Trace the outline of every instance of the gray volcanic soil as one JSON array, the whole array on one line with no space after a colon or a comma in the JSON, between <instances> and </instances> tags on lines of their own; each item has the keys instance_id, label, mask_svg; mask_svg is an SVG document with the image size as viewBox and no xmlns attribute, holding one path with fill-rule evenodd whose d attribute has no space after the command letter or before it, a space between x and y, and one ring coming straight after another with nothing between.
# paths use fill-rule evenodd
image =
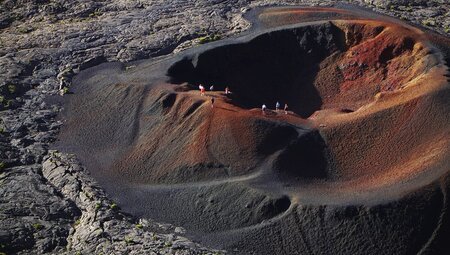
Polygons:
<instances>
[{"instance_id":1,"label":"gray volcanic soil","mask_svg":"<svg viewBox=\"0 0 450 255\"><path fill-rule=\"evenodd\" d=\"M77 0L38 1L34 0L5 0L0 2L0 181L0 251L9 254L146 254L153 252L160 254L209 254L218 252L204 249L183 237L184 229L124 214L108 196L74 156L49 150L50 143L54 142L63 122L55 117L61 109L59 96L47 98L58 93L59 80L64 77L69 83L74 74L89 67L108 61L127 62L142 59L150 59L179 51L197 44L200 37L210 34L218 34L227 37L249 28L249 24L240 15L255 6L290 4L317 5L331 5L337 1L308 0L294 1L150 1L119 0L100 2ZM229 234L218 233L201 236L195 239L210 237L206 242L222 239L227 247L253 247L267 236L279 246L268 243L257 249L285 253L313 253L312 244L331 250L331 245L344 252L347 248L364 252L369 249L376 251L390 244L382 253L407 253L415 251L422 245L424 253L441 254L448 253L442 245L448 235L448 180L443 178L441 188L435 183L394 203L388 203L384 206L350 206L290 207L286 217L301 225L262 224L259 232L248 232L252 227ZM448 35L450 25L448 1L358 0L352 2L381 13L406 20ZM164 195L165 189L161 187L155 195L163 203L154 206L133 200L121 201L124 206L130 205L127 211L141 211L145 207L159 218L193 225L192 229L200 229L202 218L168 219L165 213L173 211L179 201ZM265 197L264 191L246 190L250 198L261 198L254 215L243 215L252 223L271 218L278 222L277 210L267 210L272 200L283 211L286 205L284 196ZM210 208L216 199L199 200L186 194L188 203L199 201L199 207ZM340 235L347 235L355 239L374 236L374 241L369 240L353 243L343 242ZM410 248L394 249L406 239L419 241ZM404 210L406 217L416 219L418 224L410 227L405 219L397 219ZM146 200L146 190L154 187L142 187L134 197ZM252 207L242 197L230 205ZM209 227L215 211L206 208ZM330 228L342 224L347 233ZM384 240L393 235L393 239L381 245L375 240ZM375 233L370 226L384 227ZM214 194L213 190L202 188L206 194ZM230 190L225 183L218 190ZM176 193L182 191L181 187L168 192ZM395 230L406 230L401 237ZM199 215L199 210L195 211L185 215ZM305 248L296 251L292 245ZM223 211L229 215L233 208ZM332 219L326 226L324 219ZM367 235L360 235L359 231L366 231ZM224 228L225 223L219 223L220 228ZM400 240L398 244L392 244L394 240ZM300 220L293 216L301 214Z\"/></svg>"},{"instance_id":2,"label":"gray volcanic soil","mask_svg":"<svg viewBox=\"0 0 450 255\"><path fill-rule=\"evenodd\" d=\"M209 149L206 163L186 172L170 163L188 161L203 149L195 145L197 141L192 135L205 120L212 117L206 114L211 111L203 99L189 102L192 93L186 98L172 93L173 85L167 85L165 81L215 84L221 91L226 84L234 84L232 101L238 108L226 108L232 110L256 107L275 98L307 94L301 105L293 105L291 109L301 117L307 117L325 105L318 96L314 101L314 88L300 87L298 91L287 88L277 90L290 92L286 96L266 88L276 82L288 86L299 82L290 73L289 66L301 66L296 57L304 55L302 60L310 64L323 61L324 57L345 48L340 42L340 30L328 23L318 22L304 28L291 26L279 31L254 29L253 34L189 50L173 58L137 62L128 64L106 64L81 72L73 81L73 95L69 95L63 116L67 120L56 147L62 150L76 153L98 181L125 211L140 217L147 217L185 227L192 240L237 254L380 254L443 254L450 248L444 240L449 231L448 218L448 158L426 176L420 176L387 186L381 186L379 190L352 189L339 184L321 185L329 179L325 163L327 155L325 144L320 135L315 138L315 129L304 123L297 123L293 132L300 137L299 148L280 156L272 150L264 160L243 154L236 158L232 155L230 163L223 159L218 163L208 158L215 150ZM266 70L252 69L251 63L222 77L214 71L223 59L230 61L218 70L233 70L243 59L233 60L233 50L237 56L262 54L257 63L268 65ZM265 52L258 49L268 37L281 44L280 49L290 53L293 59L283 58L281 52ZM296 41L297 45L289 45L290 32L295 35L312 34L307 41ZM302 74L305 86L311 83L318 71L306 70ZM282 139L293 140L292 136L284 137L276 135L275 139L257 146L275 146L274 140ZM267 127L269 122L263 122L255 128L260 131L266 129L273 135L273 126ZM225 155L231 155L239 145L231 143L229 148L223 147ZM250 164L248 171L232 164L240 160ZM152 141L167 137L171 142L159 142L158 147L153 147ZM282 134L291 131L276 120L274 126L282 129ZM253 82L261 86L255 89L242 87ZM259 76L258 72L268 75L258 80L248 80ZM443 104L444 116L448 116L448 105ZM284 74L284 80L269 80ZM441 93L442 98L448 97L448 89ZM277 63L280 69L272 69L272 62ZM297 176L298 165L304 167ZM146 155L146 147L154 148ZM295 158L308 153L305 159ZM193 110L185 105L197 105ZM246 135L242 133L241 139L246 141ZM190 87L183 84L181 91ZM297 52L295 46L305 50ZM272 165L275 158L280 163ZM215 154L215 160L223 154ZM277 174L271 173L274 166ZM249 73L239 75L244 70Z\"/></svg>"}]
</instances>

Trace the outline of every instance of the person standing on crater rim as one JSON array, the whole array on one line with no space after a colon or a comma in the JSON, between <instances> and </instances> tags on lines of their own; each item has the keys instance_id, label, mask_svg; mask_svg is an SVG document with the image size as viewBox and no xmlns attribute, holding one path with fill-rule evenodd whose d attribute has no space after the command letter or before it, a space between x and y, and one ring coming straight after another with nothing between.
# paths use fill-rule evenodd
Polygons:
<instances>
[{"instance_id":1,"label":"person standing on crater rim","mask_svg":"<svg viewBox=\"0 0 450 255\"><path fill-rule=\"evenodd\" d=\"M231 93L228 86L226 87L225 88L225 94L227 95Z\"/></svg>"},{"instance_id":2,"label":"person standing on crater rim","mask_svg":"<svg viewBox=\"0 0 450 255\"><path fill-rule=\"evenodd\" d=\"M262 113L265 114L266 112L266 110L267 108L265 104L263 104L262 107Z\"/></svg>"},{"instance_id":3,"label":"person standing on crater rim","mask_svg":"<svg viewBox=\"0 0 450 255\"><path fill-rule=\"evenodd\" d=\"M214 85L211 85L210 87L210 91L214 91Z\"/></svg>"},{"instance_id":4,"label":"person standing on crater rim","mask_svg":"<svg viewBox=\"0 0 450 255\"><path fill-rule=\"evenodd\" d=\"M288 104L286 103L285 102L284 109L285 114L288 114Z\"/></svg>"},{"instance_id":5,"label":"person standing on crater rim","mask_svg":"<svg viewBox=\"0 0 450 255\"><path fill-rule=\"evenodd\" d=\"M280 104L277 100L276 105L276 107L275 107L277 114L280 108Z\"/></svg>"},{"instance_id":6,"label":"person standing on crater rim","mask_svg":"<svg viewBox=\"0 0 450 255\"><path fill-rule=\"evenodd\" d=\"M201 93L199 94L202 96L206 95L205 94L205 89L203 85L201 84L200 83L199 88Z\"/></svg>"},{"instance_id":7,"label":"person standing on crater rim","mask_svg":"<svg viewBox=\"0 0 450 255\"><path fill-rule=\"evenodd\" d=\"M214 108L214 104L215 100L214 97L211 97L211 108Z\"/></svg>"}]
</instances>

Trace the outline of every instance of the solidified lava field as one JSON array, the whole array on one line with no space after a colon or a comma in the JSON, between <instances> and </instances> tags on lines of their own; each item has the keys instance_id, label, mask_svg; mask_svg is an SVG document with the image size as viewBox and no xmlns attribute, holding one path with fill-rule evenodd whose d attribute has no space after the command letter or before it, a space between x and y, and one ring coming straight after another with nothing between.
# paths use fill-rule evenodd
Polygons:
<instances>
[{"instance_id":1,"label":"solidified lava field","mask_svg":"<svg viewBox=\"0 0 450 255\"><path fill-rule=\"evenodd\" d=\"M254 21L258 26L241 36L207 44L169 57L127 64L109 63L82 72L74 80L74 94L69 96L63 115L66 122L57 145L62 150L76 153L98 181L125 210L137 215L184 226L193 240L238 254L387 254L440 253L450 248L444 240L449 228L448 203L450 144L450 95L448 63L449 40L397 21L362 11L308 8L274 8L256 11ZM289 114L274 111L276 101L289 104ZM202 97L198 90L199 83L215 88ZM265 115L259 109L265 103L270 109ZM231 88L232 95L223 94L225 87ZM210 97L215 97L215 105L211 106Z\"/></svg>"}]
</instances>

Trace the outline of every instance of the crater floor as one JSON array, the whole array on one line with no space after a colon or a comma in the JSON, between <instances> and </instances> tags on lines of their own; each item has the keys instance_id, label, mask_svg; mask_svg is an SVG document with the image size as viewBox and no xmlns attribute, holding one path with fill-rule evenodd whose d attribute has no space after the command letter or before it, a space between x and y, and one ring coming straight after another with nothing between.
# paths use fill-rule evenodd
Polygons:
<instances>
[{"instance_id":1,"label":"crater floor","mask_svg":"<svg viewBox=\"0 0 450 255\"><path fill-rule=\"evenodd\" d=\"M391 251L397 254L443 251L449 248L443 240L449 228L447 202L450 131L450 91L448 78L449 40L397 21L363 11L321 8L270 8L253 11L254 29L238 37L205 44L170 57L127 64L109 63L84 71L74 79L74 94L69 96L63 116L66 120L57 147L65 151L76 153L96 178L124 209L134 214L185 226L194 240L239 254L292 254L305 253L376 254ZM289 105L289 113L274 110L276 102ZM203 97L197 88L201 83L208 89ZM265 103L270 109L264 113L259 108ZM232 94L223 93L227 86Z\"/></svg>"}]
</instances>

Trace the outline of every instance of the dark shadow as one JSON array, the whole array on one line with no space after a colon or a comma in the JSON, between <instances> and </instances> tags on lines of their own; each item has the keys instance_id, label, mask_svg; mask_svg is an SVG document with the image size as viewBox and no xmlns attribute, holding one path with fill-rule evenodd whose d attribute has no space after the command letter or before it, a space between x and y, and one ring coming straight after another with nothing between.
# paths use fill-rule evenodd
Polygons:
<instances>
[{"instance_id":1,"label":"dark shadow","mask_svg":"<svg viewBox=\"0 0 450 255\"><path fill-rule=\"evenodd\" d=\"M173 106L176 100L177 94L175 93L169 93L171 94L167 94L162 100L162 105L164 109L165 109L169 108Z\"/></svg>"},{"instance_id":2,"label":"dark shadow","mask_svg":"<svg viewBox=\"0 0 450 255\"><path fill-rule=\"evenodd\" d=\"M262 141L257 147L257 151L263 155L269 155L281 149L286 147L289 143L297 138L298 134L296 129L292 126L277 122L272 122L264 120L259 120L254 123L258 126L262 126L268 129L269 131L261 134L264 134Z\"/></svg>"},{"instance_id":3,"label":"dark shadow","mask_svg":"<svg viewBox=\"0 0 450 255\"><path fill-rule=\"evenodd\" d=\"M327 23L305 27L301 27L269 32L258 36L247 42L243 43L221 46L208 50L191 57L186 57L175 63L168 69L167 74L170 78L170 82L178 84L188 82L194 89L201 83L207 86L214 85L217 90L223 90L228 86L233 93L232 103L244 108L259 108L264 103L272 110L278 100L282 106L287 102L290 109L305 119L321 108L322 100L314 85L314 81L319 70L319 64L328 56L337 51L341 51L345 49L343 32L331 23Z\"/></svg>"},{"instance_id":4,"label":"dark shadow","mask_svg":"<svg viewBox=\"0 0 450 255\"><path fill-rule=\"evenodd\" d=\"M445 60L447 68L447 73L444 75L447 77L447 81L450 82L450 55L448 56L446 56ZM450 49L449 52L448 54L450 54Z\"/></svg>"},{"instance_id":5,"label":"dark shadow","mask_svg":"<svg viewBox=\"0 0 450 255\"><path fill-rule=\"evenodd\" d=\"M262 222L262 221L270 219L278 215L287 211L291 204L290 200L287 196L283 196L275 199L269 199L263 200L254 212L254 217L256 222Z\"/></svg>"},{"instance_id":6,"label":"dark shadow","mask_svg":"<svg viewBox=\"0 0 450 255\"><path fill-rule=\"evenodd\" d=\"M328 157L327 148L325 142L318 131L317 130L301 135L284 149L277 159L274 164L274 169L281 179L292 181L310 179L324 179L328 177L327 167Z\"/></svg>"},{"instance_id":7,"label":"dark shadow","mask_svg":"<svg viewBox=\"0 0 450 255\"><path fill-rule=\"evenodd\" d=\"M170 77L169 82L170 82L174 84L180 84L186 81L191 81L195 79L194 72L195 74L195 69L192 63L192 60L186 57L185 57L171 66L170 66L166 74Z\"/></svg>"},{"instance_id":8,"label":"dark shadow","mask_svg":"<svg viewBox=\"0 0 450 255\"><path fill-rule=\"evenodd\" d=\"M354 110L346 108L344 108L340 110L342 113L350 113L354 112Z\"/></svg>"}]
</instances>

